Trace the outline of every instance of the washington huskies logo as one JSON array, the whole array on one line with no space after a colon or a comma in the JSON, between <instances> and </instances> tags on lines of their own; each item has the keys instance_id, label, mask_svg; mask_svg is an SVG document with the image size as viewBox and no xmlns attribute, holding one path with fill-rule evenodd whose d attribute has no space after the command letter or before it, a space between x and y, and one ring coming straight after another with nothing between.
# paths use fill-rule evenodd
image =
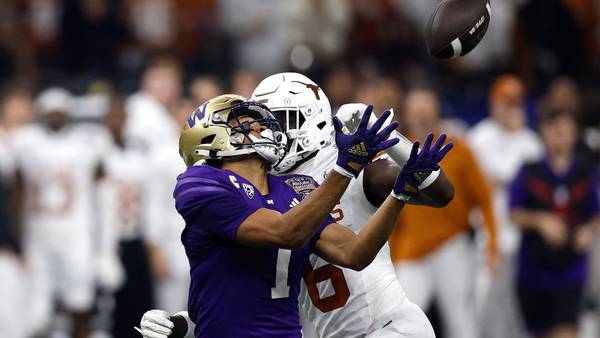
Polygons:
<instances>
[{"instance_id":1,"label":"washington huskies logo","mask_svg":"<svg viewBox=\"0 0 600 338\"><path fill-rule=\"evenodd\" d=\"M298 194L303 195L304 198L311 192L316 189L316 183L312 178L304 176L296 176L298 177L293 177L283 181L294 190Z\"/></svg>"},{"instance_id":2,"label":"washington huskies logo","mask_svg":"<svg viewBox=\"0 0 600 338\"><path fill-rule=\"evenodd\" d=\"M300 81L293 81L291 82L303 84L304 85L314 93L316 99L319 100L320 100L319 89L320 89L317 85L304 83Z\"/></svg>"},{"instance_id":3,"label":"washington huskies logo","mask_svg":"<svg viewBox=\"0 0 600 338\"><path fill-rule=\"evenodd\" d=\"M251 199L253 198L255 193L254 191L254 187L248 184L244 183L242 183L243 188L248 197Z\"/></svg>"},{"instance_id":4,"label":"washington huskies logo","mask_svg":"<svg viewBox=\"0 0 600 338\"><path fill-rule=\"evenodd\" d=\"M208 104L208 101L201 106L196 109L187 120L187 123L190 128L194 127L196 121L199 121L204 118L205 114L205 111Z\"/></svg>"}]
</instances>

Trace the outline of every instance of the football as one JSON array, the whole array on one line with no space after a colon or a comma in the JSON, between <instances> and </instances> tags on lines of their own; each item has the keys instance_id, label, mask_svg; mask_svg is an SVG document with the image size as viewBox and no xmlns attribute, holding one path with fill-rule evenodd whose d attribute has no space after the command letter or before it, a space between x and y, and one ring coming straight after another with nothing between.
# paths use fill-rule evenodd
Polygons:
<instances>
[{"instance_id":1,"label":"football","mask_svg":"<svg viewBox=\"0 0 600 338\"><path fill-rule=\"evenodd\" d=\"M430 17L426 30L426 40L429 51L432 56L445 59L459 57L465 55L475 48L484 36L489 25L491 13L491 6L489 0L442 0L434 10Z\"/></svg>"}]
</instances>

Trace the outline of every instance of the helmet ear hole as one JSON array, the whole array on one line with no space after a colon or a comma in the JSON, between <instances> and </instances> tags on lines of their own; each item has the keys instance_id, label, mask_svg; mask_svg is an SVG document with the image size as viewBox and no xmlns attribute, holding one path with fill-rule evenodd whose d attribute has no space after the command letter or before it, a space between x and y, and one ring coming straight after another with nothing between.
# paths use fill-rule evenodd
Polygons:
<instances>
[{"instance_id":1,"label":"helmet ear hole","mask_svg":"<svg viewBox=\"0 0 600 338\"><path fill-rule=\"evenodd\" d=\"M325 126L326 124L326 122L322 121L324 122L321 122L318 124L317 125L318 128L322 130Z\"/></svg>"},{"instance_id":2,"label":"helmet ear hole","mask_svg":"<svg viewBox=\"0 0 600 338\"><path fill-rule=\"evenodd\" d=\"M201 144L212 144L213 140L214 140L216 135L214 134L212 135L210 135L203 138L202 139L200 143Z\"/></svg>"}]
</instances>

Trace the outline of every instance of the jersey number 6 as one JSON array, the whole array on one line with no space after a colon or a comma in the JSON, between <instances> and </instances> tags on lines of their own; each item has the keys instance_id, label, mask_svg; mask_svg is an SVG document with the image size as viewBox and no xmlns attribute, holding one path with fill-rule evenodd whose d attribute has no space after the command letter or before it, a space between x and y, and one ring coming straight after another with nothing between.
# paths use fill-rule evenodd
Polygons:
<instances>
[{"instance_id":1,"label":"jersey number 6","mask_svg":"<svg viewBox=\"0 0 600 338\"><path fill-rule=\"evenodd\" d=\"M350 292L344 277L342 269L331 264L327 264L316 269L314 269L309 265L304 275L304 279L306 284L308 293L314 306L324 313L329 312L342 307L346 304L350 296ZM326 280L329 278L334 289L334 294L325 298L321 298L317 286L318 283Z\"/></svg>"}]
</instances>

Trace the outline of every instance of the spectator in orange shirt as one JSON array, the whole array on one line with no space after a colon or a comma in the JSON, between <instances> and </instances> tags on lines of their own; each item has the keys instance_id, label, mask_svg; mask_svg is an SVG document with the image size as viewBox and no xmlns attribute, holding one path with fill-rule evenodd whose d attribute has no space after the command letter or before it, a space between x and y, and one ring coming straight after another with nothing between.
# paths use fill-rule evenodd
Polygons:
<instances>
[{"instance_id":1,"label":"spectator in orange shirt","mask_svg":"<svg viewBox=\"0 0 600 338\"><path fill-rule=\"evenodd\" d=\"M474 246L469 241L468 231L470 227L469 216L472 210L479 208L483 213L488 233L488 243L487 254L489 267L495 271L497 260L496 227L492 205L492 194L488 183L468 146L461 139L451 138L455 148L444 160L442 165L447 175L455 185L455 198L446 208L436 209L414 207L406 208L398 219L396 228L390 239L392 259L396 267L397 274L410 300L426 310L433 298L437 299L446 337L455 338L468 338L477 336L472 297L470 299L473 273L472 264ZM440 115L439 102L435 93L429 90L420 89L409 92L406 98L403 120L408 136L417 139L431 132L440 132Z\"/></svg>"}]
</instances>

